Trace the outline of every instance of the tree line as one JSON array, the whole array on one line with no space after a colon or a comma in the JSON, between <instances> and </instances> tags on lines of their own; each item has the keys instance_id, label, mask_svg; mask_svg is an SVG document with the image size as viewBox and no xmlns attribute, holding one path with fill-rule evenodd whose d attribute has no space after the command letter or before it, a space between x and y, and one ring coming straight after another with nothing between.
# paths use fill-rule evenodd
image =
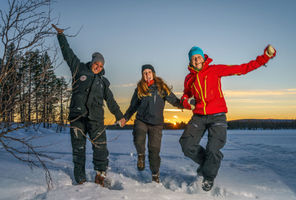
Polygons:
<instances>
[{"instance_id":1,"label":"tree line","mask_svg":"<svg viewBox=\"0 0 296 200\"><path fill-rule=\"evenodd\" d=\"M47 52L41 52L37 49L33 51L28 51L23 54L16 51L14 43L10 43L7 50L6 60L1 61L0 70L1 74L0 85L0 118L1 124L4 124L9 127L13 122L18 122L22 124L38 124L42 123L44 127L50 127L52 123L57 123L64 126L68 110L66 108L70 93L68 89L68 84L64 77L57 77L54 72L54 68L51 60Z\"/></svg>"},{"instance_id":2,"label":"tree line","mask_svg":"<svg viewBox=\"0 0 296 200\"><path fill-rule=\"evenodd\" d=\"M296 120L286 120L266 119L245 119L243 120L236 120L228 121L228 129L243 129L247 130L268 129L296 129Z\"/></svg>"},{"instance_id":3,"label":"tree line","mask_svg":"<svg viewBox=\"0 0 296 200\"><path fill-rule=\"evenodd\" d=\"M227 122L227 129L238 129L249 130L253 130L264 129L262 130L269 129L296 129L296 120L286 120L266 119L244 119L240 120L232 120ZM188 124L182 121L183 122L178 122L174 124L172 123L164 123L164 124L163 128L168 130L177 129L185 129L187 125ZM111 130L114 129L133 129L133 124L129 124L122 128L116 125L110 125L106 128Z\"/></svg>"}]
</instances>

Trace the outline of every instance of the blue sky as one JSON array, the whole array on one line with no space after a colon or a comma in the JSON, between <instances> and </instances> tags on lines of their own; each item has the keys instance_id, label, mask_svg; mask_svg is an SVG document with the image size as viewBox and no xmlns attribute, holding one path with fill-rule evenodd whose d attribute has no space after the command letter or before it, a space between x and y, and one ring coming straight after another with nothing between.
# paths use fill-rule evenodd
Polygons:
<instances>
[{"instance_id":1,"label":"blue sky","mask_svg":"<svg viewBox=\"0 0 296 200\"><path fill-rule=\"evenodd\" d=\"M128 105L136 83L141 77L140 69L143 64L149 63L155 66L156 73L166 81L180 97L183 89L183 82L187 72L188 58L187 53L192 46L196 45L202 48L213 60L213 64L241 64L249 61L262 53L267 44L272 44L277 50L277 57L269 62L267 68L263 67L244 76L222 77L222 84L229 110L228 119L247 118L296 118L296 83L295 79L296 69L295 63L296 29L296 1L290 0L277 1L273 0L248 1L232 0L219 1L215 0L202 1L198 0L154 0L147 1L141 0L91 0L87 1L73 0L58 0L52 6L54 15L59 17L59 28L70 27L64 33L69 34L75 34L81 28L77 37L67 38L76 55L84 62L89 61L92 53L98 51L104 55L106 62L105 66L106 76L110 81L115 96L124 112ZM65 62L56 71L58 75L70 77L70 72ZM165 113L168 119L181 113ZM57 45L57 40L53 37L47 41ZM188 111L181 114L190 117ZM58 56L62 59L60 51Z\"/></svg>"}]
</instances>

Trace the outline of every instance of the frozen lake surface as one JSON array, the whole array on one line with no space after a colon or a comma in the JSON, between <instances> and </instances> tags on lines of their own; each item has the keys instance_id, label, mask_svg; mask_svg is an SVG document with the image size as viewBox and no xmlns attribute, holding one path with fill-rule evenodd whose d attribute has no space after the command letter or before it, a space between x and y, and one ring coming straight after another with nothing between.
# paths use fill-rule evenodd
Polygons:
<instances>
[{"instance_id":1,"label":"frozen lake surface","mask_svg":"<svg viewBox=\"0 0 296 200\"><path fill-rule=\"evenodd\" d=\"M73 176L72 151L68 129L59 134L53 130L41 129L37 132L20 130L14 133L22 137L32 134L41 136L34 140L34 144L44 146L42 150L55 159L48 160L47 165L53 177L54 188L48 192L44 177L44 172L39 168L30 169L27 165L15 159L2 148L0 148L0 199L75 199L79 200L96 199L123 199L148 200L155 199L159 200L166 199L210 200L214 199L241 200L251 200L255 199L270 200L278 200L283 199L296 200L296 130L229 130L226 146L222 150L224 158L213 188L209 193L201 190L201 181L196 175L197 164L184 156L178 142L183 130L164 130L162 139L160 176L162 184L151 183L151 176L148 163L146 158L146 169L142 172L138 172L136 167L137 157L133 143L131 130L107 130L109 153L110 151L108 176L112 183L111 189L103 188L93 183L95 174L92 163L92 152L90 143L88 141L86 169L88 182L83 185L74 185ZM206 134L201 143L205 145L208 139Z\"/></svg>"}]
</instances>

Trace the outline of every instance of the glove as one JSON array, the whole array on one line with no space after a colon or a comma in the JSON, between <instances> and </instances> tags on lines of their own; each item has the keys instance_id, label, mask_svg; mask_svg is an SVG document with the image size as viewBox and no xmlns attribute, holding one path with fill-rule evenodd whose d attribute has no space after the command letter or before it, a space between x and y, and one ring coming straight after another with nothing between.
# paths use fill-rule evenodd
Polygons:
<instances>
[{"instance_id":1,"label":"glove","mask_svg":"<svg viewBox=\"0 0 296 200\"><path fill-rule=\"evenodd\" d=\"M264 52L268 57L273 58L276 56L276 50L270 45L269 45L265 48Z\"/></svg>"},{"instance_id":2,"label":"glove","mask_svg":"<svg viewBox=\"0 0 296 200\"><path fill-rule=\"evenodd\" d=\"M185 109L194 110L195 108L195 106L190 104L189 105L188 98L184 96L181 98L181 102L182 104Z\"/></svg>"},{"instance_id":3,"label":"glove","mask_svg":"<svg viewBox=\"0 0 296 200\"><path fill-rule=\"evenodd\" d=\"M52 27L56 30L58 34L62 34L64 31L64 29L61 29L56 26L53 24L52 23Z\"/></svg>"}]
</instances>

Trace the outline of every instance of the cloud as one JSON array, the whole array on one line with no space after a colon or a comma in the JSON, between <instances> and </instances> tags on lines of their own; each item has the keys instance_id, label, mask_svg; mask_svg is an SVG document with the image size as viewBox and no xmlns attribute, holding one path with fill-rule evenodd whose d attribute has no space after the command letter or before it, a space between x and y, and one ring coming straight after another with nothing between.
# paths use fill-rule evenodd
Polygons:
<instances>
[{"instance_id":1,"label":"cloud","mask_svg":"<svg viewBox=\"0 0 296 200\"><path fill-rule=\"evenodd\" d=\"M236 103L236 102L241 103L257 104L272 104L276 103L276 102L272 100L258 99L252 99L240 98L237 98L233 99L228 99L227 102Z\"/></svg>"},{"instance_id":2,"label":"cloud","mask_svg":"<svg viewBox=\"0 0 296 200\"><path fill-rule=\"evenodd\" d=\"M117 88L130 87L136 87L136 84L134 83L127 83L127 84L113 85L111 85L111 88Z\"/></svg>"},{"instance_id":3,"label":"cloud","mask_svg":"<svg viewBox=\"0 0 296 200\"><path fill-rule=\"evenodd\" d=\"M287 91L296 92L296 88L292 88L290 89L286 89Z\"/></svg>"},{"instance_id":4,"label":"cloud","mask_svg":"<svg viewBox=\"0 0 296 200\"><path fill-rule=\"evenodd\" d=\"M177 92L173 91L173 93L177 96L182 96L183 94L183 92Z\"/></svg>"},{"instance_id":5,"label":"cloud","mask_svg":"<svg viewBox=\"0 0 296 200\"><path fill-rule=\"evenodd\" d=\"M296 93L296 89L292 88L292 89L272 90L237 90L239 91L231 90L226 90L223 92L225 96L230 97L241 97L248 96L246 97L257 96L280 96L291 95L295 95Z\"/></svg>"},{"instance_id":6,"label":"cloud","mask_svg":"<svg viewBox=\"0 0 296 200\"><path fill-rule=\"evenodd\" d=\"M164 109L164 111L169 112L182 112L182 110L180 109Z\"/></svg>"},{"instance_id":7,"label":"cloud","mask_svg":"<svg viewBox=\"0 0 296 200\"><path fill-rule=\"evenodd\" d=\"M239 97L248 96L246 97L255 96L278 96L291 95L295 95L296 93L296 88L288 88L290 89L272 90L224 90L223 93L225 96L234 97ZM176 92L178 91L174 92L175 95L183 95L183 92Z\"/></svg>"},{"instance_id":8,"label":"cloud","mask_svg":"<svg viewBox=\"0 0 296 200\"><path fill-rule=\"evenodd\" d=\"M128 97L126 98L120 97L122 98L118 98L116 99L117 103L129 105L129 104L131 100L132 99Z\"/></svg>"}]
</instances>

